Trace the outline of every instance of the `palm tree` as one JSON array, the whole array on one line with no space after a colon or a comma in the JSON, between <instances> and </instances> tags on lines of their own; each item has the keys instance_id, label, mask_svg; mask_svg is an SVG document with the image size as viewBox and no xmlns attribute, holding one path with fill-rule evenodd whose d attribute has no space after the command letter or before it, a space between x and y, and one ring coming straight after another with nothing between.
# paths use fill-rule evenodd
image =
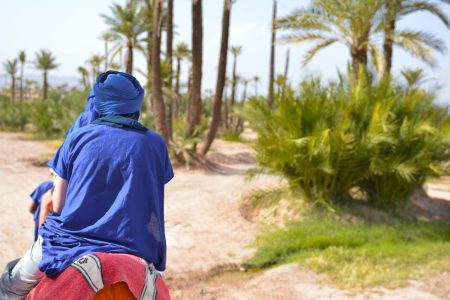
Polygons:
<instances>
[{"instance_id":1,"label":"palm tree","mask_svg":"<svg viewBox=\"0 0 450 300\"><path fill-rule=\"evenodd\" d=\"M24 68L26 61L26 54L24 50L19 52L20 70L20 100L22 103L23 99L23 94L24 86L23 88L24 78Z\"/></svg>"},{"instance_id":2,"label":"palm tree","mask_svg":"<svg viewBox=\"0 0 450 300\"><path fill-rule=\"evenodd\" d=\"M289 65L290 57L290 49L288 48L286 52L286 57L284 73L284 83L282 89L282 97L284 96L286 88L286 86L288 82Z\"/></svg>"},{"instance_id":3,"label":"palm tree","mask_svg":"<svg viewBox=\"0 0 450 300\"><path fill-rule=\"evenodd\" d=\"M258 97L258 87L260 79L260 77L256 75L253 77L255 92L255 96Z\"/></svg>"},{"instance_id":4,"label":"palm tree","mask_svg":"<svg viewBox=\"0 0 450 300\"><path fill-rule=\"evenodd\" d=\"M8 60L5 62L3 64L5 70L11 77L11 102L13 103L15 100L15 90L16 74L18 71L18 60L16 59L12 60Z\"/></svg>"},{"instance_id":5,"label":"palm tree","mask_svg":"<svg viewBox=\"0 0 450 300\"><path fill-rule=\"evenodd\" d=\"M201 114L201 96L202 74L203 41L203 32L202 9L202 0L192 0L192 72L192 85L190 99L188 107L187 124L188 122L187 136L193 136L196 129L200 124Z\"/></svg>"},{"instance_id":6,"label":"palm tree","mask_svg":"<svg viewBox=\"0 0 450 300\"><path fill-rule=\"evenodd\" d=\"M242 99L240 105L241 109L243 108L247 98L247 89L248 85L250 82L250 80L248 79L243 78L242 81L243 87L243 92ZM240 133L243 131L244 127L244 120L240 117L239 116L237 123L236 122L235 132L239 132Z\"/></svg>"},{"instance_id":7,"label":"palm tree","mask_svg":"<svg viewBox=\"0 0 450 300\"><path fill-rule=\"evenodd\" d=\"M190 51L187 44L182 42L178 44L177 45L175 49L174 54L174 55L176 59L176 65L175 86L175 94L176 96L175 101L174 116L177 117L179 116L179 112L180 100L181 97L180 92L180 83L181 67L181 63L184 58L189 57L191 52Z\"/></svg>"},{"instance_id":8,"label":"palm tree","mask_svg":"<svg viewBox=\"0 0 450 300\"><path fill-rule=\"evenodd\" d=\"M147 31L146 38L146 51L143 51L146 58L147 64L147 86L148 90L152 90L152 56L153 22L154 4L155 0L145 0L145 5L143 6L144 24L144 31ZM166 11L163 6L161 20L159 26L160 34L162 30L164 30L166 26L165 21L166 23ZM148 100L151 108L153 106L151 93L149 93Z\"/></svg>"},{"instance_id":9,"label":"palm tree","mask_svg":"<svg viewBox=\"0 0 450 300\"><path fill-rule=\"evenodd\" d=\"M173 25L174 5L173 0L167 0L168 5L167 12L167 20L166 18L167 26L166 47L166 62L167 60L169 66L168 71L169 69L169 75L168 86L170 87L172 86L173 76L173 61L172 63L173 55Z\"/></svg>"},{"instance_id":10,"label":"palm tree","mask_svg":"<svg viewBox=\"0 0 450 300\"><path fill-rule=\"evenodd\" d=\"M408 85L408 89L411 89L417 87L426 81L424 70L420 68L416 68L418 69L405 69L401 71L401 73L405 79Z\"/></svg>"},{"instance_id":11,"label":"palm tree","mask_svg":"<svg viewBox=\"0 0 450 300\"><path fill-rule=\"evenodd\" d=\"M282 39L285 41L293 43L304 42L317 42L307 53L303 60L303 64L307 64L319 51L335 43L339 42L348 47L351 59L351 64L352 78L357 80L359 68L367 66L369 52L372 56L374 62L378 61L377 57L380 53L379 47L370 39L375 33L377 28L380 28L383 23L383 19L380 12L381 4L381 0L352 1L354 0L314 0L311 6L305 9L299 9L287 16L278 20L277 24L280 29L293 31Z\"/></svg>"},{"instance_id":12,"label":"palm tree","mask_svg":"<svg viewBox=\"0 0 450 300\"><path fill-rule=\"evenodd\" d=\"M228 48L229 32L230 22L230 18L232 2L231 0L224 0L224 7L222 23L222 30L221 45L219 61L219 67L217 77L216 86L216 90L214 98L212 121L205 140L203 147L201 151L202 155L206 155L209 150L211 145L215 138L220 124L221 118L221 114L222 100L223 96L226 77L227 58Z\"/></svg>"},{"instance_id":13,"label":"palm tree","mask_svg":"<svg viewBox=\"0 0 450 300\"><path fill-rule=\"evenodd\" d=\"M390 75L392 66L393 46L397 46L428 63L432 63L432 56L430 50L435 50L442 53L445 49L443 42L431 34L419 31L409 30L399 30L396 25L397 21L410 14L418 12L427 12L432 14L439 18L446 27L450 29L450 22L447 16L438 4L425 0L384 0L385 10L385 21L382 30L384 34L383 47L383 75ZM437 0L446 4L450 4L449 0Z\"/></svg>"},{"instance_id":14,"label":"palm tree","mask_svg":"<svg viewBox=\"0 0 450 300\"><path fill-rule=\"evenodd\" d=\"M224 111L222 119L221 126L225 128L228 128L228 122L229 104L228 89L229 91L230 83L231 81L229 77L226 77L225 79L224 92L224 96L223 94L224 100Z\"/></svg>"},{"instance_id":15,"label":"palm tree","mask_svg":"<svg viewBox=\"0 0 450 300\"><path fill-rule=\"evenodd\" d=\"M84 67L81 66L77 69L80 74L81 74L82 78L82 80L81 81L85 90L89 89L90 85L89 76L89 71Z\"/></svg>"},{"instance_id":16,"label":"palm tree","mask_svg":"<svg viewBox=\"0 0 450 300\"><path fill-rule=\"evenodd\" d=\"M276 39L277 19L277 0L273 0L273 4L272 25L271 49L270 60L270 67L269 84L268 101L269 105L273 105L274 95L274 90L275 68L275 43Z\"/></svg>"},{"instance_id":17,"label":"palm tree","mask_svg":"<svg viewBox=\"0 0 450 300\"><path fill-rule=\"evenodd\" d=\"M145 29L147 33L146 39L147 39L146 45L147 47L146 62L147 60L147 89L150 90L152 89L152 57L153 53L152 50L153 28L153 4L154 0L145 0ZM148 100L151 108L153 107L152 97L150 93L148 96Z\"/></svg>"},{"instance_id":18,"label":"palm tree","mask_svg":"<svg viewBox=\"0 0 450 300\"><path fill-rule=\"evenodd\" d=\"M107 71L108 69L109 50L108 47L109 42L111 42L115 38L113 34L111 32L105 31L101 36L101 40L105 41L104 42L104 52L105 50L104 59L104 70Z\"/></svg>"},{"instance_id":19,"label":"palm tree","mask_svg":"<svg viewBox=\"0 0 450 300\"><path fill-rule=\"evenodd\" d=\"M55 61L56 61L56 57L49 51L41 49L36 54L35 66L38 70L42 70L43 72L43 97L45 101L47 99L48 87L48 73L49 71L57 68L58 66Z\"/></svg>"},{"instance_id":20,"label":"palm tree","mask_svg":"<svg viewBox=\"0 0 450 300\"><path fill-rule=\"evenodd\" d=\"M157 0L154 2L153 21L152 54L152 107L155 118L155 123L156 131L160 133L167 145L169 141L168 131L166 124L165 108L162 89L161 68L161 61L160 57L161 47L161 32L159 29L161 23L163 0Z\"/></svg>"},{"instance_id":21,"label":"palm tree","mask_svg":"<svg viewBox=\"0 0 450 300\"><path fill-rule=\"evenodd\" d=\"M118 43L115 48L114 52L112 56L114 58L123 48L127 48L126 72L132 74L133 70L134 48L144 52L144 49L140 43L139 36L145 32L145 10L135 1L130 1L123 7L116 3L111 6L111 16L101 15L110 27L109 29L112 34L116 34Z\"/></svg>"},{"instance_id":22,"label":"palm tree","mask_svg":"<svg viewBox=\"0 0 450 300\"><path fill-rule=\"evenodd\" d=\"M234 61L233 62L232 79L231 96L230 109L233 110L234 102L235 104L236 90L236 86L238 81L238 77L236 72L237 70L237 58L242 52L242 46L232 46L230 50L233 56Z\"/></svg>"},{"instance_id":23,"label":"palm tree","mask_svg":"<svg viewBox=\"0 0 450 300\"><path fill-rule=\"evenodd\" d=\"M109 63L109 67L113 70L121 70L122 68L121 64L119 63L121 62L117 62L113 61Z\"/></svg>"},{"instance_id":24,"label":"palm tree","mask_svg":"<svg viewBox=\"0 0 450 300\"><path fill-rule=\"evenodd\" d=\"M278 74L275 80L275 84L277 85L277 99L278 99L282 96L284 87L286 83L287 78L283 75L282 74Z\"/></svg>"},{"instance_id":25,"label":"palm tree","mask_svg":"<svg viewBox=\"0 0 450 300\"><path fill-rule=\"evenodd\" d=\"M168 79L166 82L166 89L172 89L173 79L173 19L174 9L173 4L174 6L173 0L168 0L167 19L166 51L166 61L168 69L169 74L168 75ZM168 97L167 110L167 127L169 138L172 139L173 131L173 118L174 96L172 92L170 97Z\"/></svg>"},{"instance_id":26,"label":"palm tree","mask_svg":"<svg viewBox=\"0 0 450 300\"><path fill-rule=\"evenodd\" d=\"M89 61L88 61L91 66L93 83L96 81L96 77L100 74L100 66L104 59L104 57L100 55L92 55L89 59Z\"/></svg>"}]
</instances>

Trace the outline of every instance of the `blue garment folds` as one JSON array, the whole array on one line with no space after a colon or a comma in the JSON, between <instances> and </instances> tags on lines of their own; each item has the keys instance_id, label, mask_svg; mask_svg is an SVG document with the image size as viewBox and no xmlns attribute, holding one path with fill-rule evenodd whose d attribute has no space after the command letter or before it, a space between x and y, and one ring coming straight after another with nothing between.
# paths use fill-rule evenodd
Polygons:
<instances>
[{"instance_id":1,"label":"blue garment folds","mask_svg":"<svg viewBox=\"0 0 450 300\"><path fill-rule=\"evenodd\" d=\"M38 232L43 238L43 257L39 269L50 276L55 275L62 271L78 258L91 252L127 253L135 255L153 263L158 270L163 271L166 265L166 245L164 223L164 186L174 175L165 143L159 135L149 130L141 131L124 127L120 128L116 127L90 124L70 134L49 165L57 175L68 181L68 186L65 203L60 215L54 213L48 217Z\"/></svg>"},{"instance_id":2,"label":"blue garment folds","mask_svg":"<svg viewBox=\"0 0 450 300\"><path fill-rule=\"evenodd\" d=\"M34 241L38 240L37 239L38 233L38 227L40 208L42 198L44 194L48 191L53 188L54 184L53 185L53 181L46 181L42 183L30 194L32 201L36 204L36 208L34 214L35 229L34 234Z\"/></svg>"},{"instance_id":3,"label":"blue garment folds","mask_svg":"<svg viewBox=\"0 0 450 300\"><path fill-rule=\"evenodd\" d=\"M78 117L75 121L74 123L65 134L66 137L71 133L74 131L91 123L91 122L99 117L99 115L95 109L94 102L94 97L95 95L93 90L91 90L87 98L87 101L85 109Z\"/></svg>"},{"instance_id":4,"label":"blue garment folds","mask_svg":"<svg viewBox=\"0 0 450 300\"><path fill-rule=\"evenodd\" d=\"M139 111L141 107L144 95L144 91L140 84L133 76L126 73L114 71L109 71L99 75L94 86L94 104L96 109L99 114L104 115L114 114L116 115L132 113Z\"/></svg>"},{"instance_id":5,"label":"blue garment folds","mask_svg":"<svg viewBox=\"0 0 450 300\"><path fill-rule=\"evenodd\" d=\"M136 112L131 114L113 115L100 116L99 118L92 122L92 124L99 125L104 125L123 128L123 127L137 129L135 130L146 131L148 130L145 126L138 122L139 117L140 113Z\"/></svg>"}]
</instances>

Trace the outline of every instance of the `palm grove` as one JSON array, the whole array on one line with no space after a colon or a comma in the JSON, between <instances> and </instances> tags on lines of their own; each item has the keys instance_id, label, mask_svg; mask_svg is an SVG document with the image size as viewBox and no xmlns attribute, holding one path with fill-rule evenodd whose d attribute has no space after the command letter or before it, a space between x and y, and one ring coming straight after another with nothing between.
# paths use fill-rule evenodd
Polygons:
<instances>
[{"instance_id":1,"label":"palm grove","mask_svg":"<svg viewBox=\"0 0 450 300\"><path fill-rule=\"evenodd\" d=\"M108 69L121 69L129 73L138 72L147 77L148 102L142 121L161 134L177 160L188 163L192 158L208 167L205 157L217 135L238 137L246 126L258 132L255 144L260 169L284 175L292 188L301 188L309 198L329 206L337 202L354 197L351 191L359 190L370 203L379 206L391 206L400 203L429 176L439 176L447 172L444 162L449 160L449 119L447 110L433 105L434 95L420 87L421 70L402 70L408 85L403 85L392 69L394 50L399 47L429 64L434 64L433 53L446 51L444 42L431 33L400 28L397 22L416 12L431 13L449 28L449 20L443 9L450 1L388 0L354 0L328 1L313 0L308 7L298 9L285 16L277 17L277 1L273 0L272 28L269 63L270 70L266 97L257 93L261 74L245 79L237 73L239 56L245 49L238 45L229 45L231 14L235 0L224 0L216 86L212 96L202 92L203 34L202 0L191 0L192 27L191 48L184 42L174 45L174 0L130 1L123 5L113 4L109 12L101 16L110 29L99 37L104 44L104 53L91 56L86 65L78 68L84 89L89 88L99 73ZM49 51L42 50L35 54L34 67L43 72L42 99L30 104L16 101L16 76L20 69L20 99L23 99L25 53L4 63L5 70L11 76L10 103L3 101L2 110L8 109L10 118L0 121L2 127L23 129L30 125L39 131L61 134L82 108L86 92L74 91L62 96L53 91L54 99L48 99L48 72L58 66L55 56ZM340 73L336 82L323 83L317 77L302 81L299 89L292 89L287 77L288 52L284 74L275 75L275 52L278 41L289 43L313 42L313 46L305 53L303 63L307 64L321 50L335 43L346 45L350 58L347 73ZM138 53L146 58L147 65L136 67L134 61ZM181 73L187 67L187 83L181 82ZM254 85L253 97L249 97L248 88ZM232 63L231 71L226 69L230 59ZM237 95L239 85L243 96Z\"/></svg>"}]
</instances>

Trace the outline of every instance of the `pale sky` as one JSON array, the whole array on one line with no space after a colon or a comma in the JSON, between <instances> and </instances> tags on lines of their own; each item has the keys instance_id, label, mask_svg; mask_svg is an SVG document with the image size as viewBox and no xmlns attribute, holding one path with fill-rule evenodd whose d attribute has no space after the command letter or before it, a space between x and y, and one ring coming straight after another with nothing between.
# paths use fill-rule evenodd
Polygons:
<instances>
[{"instance_id":1,"label":"pale sky","mask_svg":"<svg viewBox=\"0 0 450 300\"><path fill-rule=\"evenodd\" d=\"M0 53L0 62L16 57L20 50L26 50L28 60L34 60L36 50L43 48L50 50L56 55L59 68L50 74L57 76L78 77L77 66L86 65L88 57L93 54L103 54L103 44L99 37L107 28L99 14L109 14L109 7L113 1L109 0L0 0L0 38L2 42ZM258 91L266 94L269 70L270 27L272 0L237 0L232 9L230 37L230 45L243 45L243 53L238 59L238 73L247 79L257 75L262 79ZM422 67L426 70L429 86L440 86L439 103L450 104L450 32L437 18L424 13L419 13L408 17L401 21L399 26L431 32L443 39L449 51L443 55L436 53L436 67L432 69L397 48L394 54L394 72L397 76L400 70L407 67ZM337 69L344 70L349 56L346 48L339 45L333 46L319 53L306 68L301 66L302 57L310 45L305 44L278 45L276 56L276 65L277 73L283 73L286 49L290 48L291 54L289 76L295 86L304 75L317 74L326 79L335 78ZM214 89L217 75L217 66L219 53L223 0L204 0L204 46L203 89ZM175 0L175 21L177 34L175 38L175 44L181 41L191 43L191 0ZM296 8L306 6L310 0L279 0L278 16L283 16ZM142 70L146 70L145 59L138 53L134 67ZM25 74L39 74L31 65L26 68ZM0 72L0 81L5 81L3 68ZM446 6L445 10L450 17L450 6ZM231 71L231 55L229 61L228 75ZM118 0L117 3L125 3L125 0ZM139 79L143 80L142 76L136 74ZM249 91L253 93L253 86Z\"/></svg>"}]
</instances>

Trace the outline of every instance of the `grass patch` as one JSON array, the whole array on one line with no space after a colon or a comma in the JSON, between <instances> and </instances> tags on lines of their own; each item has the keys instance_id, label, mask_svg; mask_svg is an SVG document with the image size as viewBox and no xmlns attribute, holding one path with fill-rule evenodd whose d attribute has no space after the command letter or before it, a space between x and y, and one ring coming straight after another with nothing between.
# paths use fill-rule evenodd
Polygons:
<instances>
[{"instance_id":1,"label":"grass patch","mask_svg":"<svg viewBox=\"0 0 450 300\"><path fill-rule=\"evenodd\" d=\"M401 222L393 225L373 224L348 224L330 219L317 219L294 224L283 230L277 230L263 234L257 238L255 244L257 250L254 256L246 262L247 266L262 268L284 263L297 262L301 265L316 271L328 274L333 281L343 287L361 288L380 285L394 287L402 284L406 280L420 277L433 272L450 269L450 221L435 223L411 222Z\"/></svg>"},{"instance_id":2,"label":"grass patch","mask_svg":"<svg viewBox=\"0 0 450 300\"><path fill-rule=\"evenodd\" d=\"M246 143L247 141L241 136L241 132L239 132L231 130L224 130L221 134L221 138L226 141Z\"/></svg>"}]
</instances>

